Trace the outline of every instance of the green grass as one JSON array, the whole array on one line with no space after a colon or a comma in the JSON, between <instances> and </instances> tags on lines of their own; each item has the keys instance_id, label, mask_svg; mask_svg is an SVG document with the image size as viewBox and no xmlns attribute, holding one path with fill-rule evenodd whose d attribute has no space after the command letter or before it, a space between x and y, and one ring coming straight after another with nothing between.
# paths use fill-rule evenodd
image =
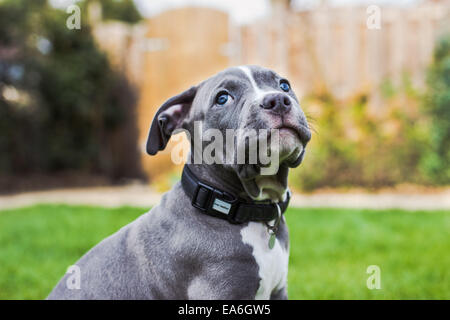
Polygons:
<instances>
[{"instance_id":1,"label":"green grass","mask_svg":"<svg viewBox=\"0 0 450 320\"><path fill-rule=\"evenodd\" d=\"M420 211L412 212L393 210L289 209L286 215L290 230L291 248L288 288L290 299L450 299L450 211ZM113 209L58 205L40 205L21 209L0 211L0 299L44 299L69 266L94 245L148 210L128 207ZM378 265L381 270L381 290L369 290L365 284L369 275L365 272L369 265Z\"/></svg>"},{"instance_id":2,"label":"green grass","mask_svg":"<svg viewBox=\"0 0 450 320\"><path fill-rule=\"evenodd\" d=\"M332 209L294 209L287 213L287 219L290 230L291 244L290 264L288 286L290 297L298 299L450 299L450 211L419 211L411 212L399 210L354 210ZM368 290L366 283L367 279L370 275L365 272L370 265L378 265L381 271L381 290Z\"/></svg>"}]
</instances>

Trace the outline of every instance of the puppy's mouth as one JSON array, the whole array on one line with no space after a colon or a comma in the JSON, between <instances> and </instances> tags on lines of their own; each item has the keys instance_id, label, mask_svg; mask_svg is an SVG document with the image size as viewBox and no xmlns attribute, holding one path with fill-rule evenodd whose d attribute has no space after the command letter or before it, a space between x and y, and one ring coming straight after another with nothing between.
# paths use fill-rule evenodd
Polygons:
<instances>
[{"instance_id":1,"label":"puppy's mouth","mask_svg":"<svg viewBox=\"0 0 450 320\"><path fill-rule=\"evenodd\" d=\"M287 123L284 123L274 129L278 129L280 133L280 137L285 135L283 134L288 134L295 135L300 141L303 147L306 147L306 145L309 141L311 138L311 133L308 127L302 124L297 126L292 125Z\"/></svg>"},{"instance_id":2,"label":"puppy's mouth","mask_svg":"<svg viewBox=\"0 0 450 320\"><path fill-rule=\"evenodd\" d=\"M289 126L279 126L281 127L277 128L280 132L284 134L285 133L290 134L297 135L300 140L300 136L298 130L293 127Z\"/></svg>"},{"instance_id":3,"label":"puppy's mouth","mask_svg":"<svg viewBox=\"0 0 450 320\"><path fill-rule=\"evenodd\" d=\"M278 130L279 138L279 159L280 163L285 163L289 167L293 168L298 166L302 161L304 154L306 145L310 139L311 135L309 129L301 124L297 125L293 125L289 123L284 122L274 128L274 129Z\"/></svg>"},{"instance_id":4,"label":"puppy's mouth","mask_svg":"<svg viewBox=\"0 0 450 320\"><path fill-rule=\"evenodd\" d=\"M247 164L238 166L237 171L246 192L249 196L255 200L270 199L273 201L282 201L287 187L287 177L289 168L294 168L300 165L305 155L305 148L311 137L311 134L308 127L300 123L293 124L288 121L282 121L271 128L277 130L279 142L272 146L274 136L272 130L269 131L270 143L266 146L270 147L270 153L274 158L267 164Z\"/></svg>"}]
</instances>

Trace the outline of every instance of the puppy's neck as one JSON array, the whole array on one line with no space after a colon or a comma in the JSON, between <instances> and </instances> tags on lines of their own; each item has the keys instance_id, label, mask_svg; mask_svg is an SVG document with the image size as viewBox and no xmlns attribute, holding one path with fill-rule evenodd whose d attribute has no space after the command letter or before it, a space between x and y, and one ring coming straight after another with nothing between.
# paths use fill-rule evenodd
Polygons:
<instances>
[{"instance_id":1,"label":"puppy's neck","mask_svg":"<svg viewBox=\"0 0 450 320\"><path fill-rule=\"evenodd\" d=\"M242 185L237 175L232 169L228 169L221 165L213 164L186 164L196 176L199 179L210 185L218 188L229 193L239 196L245 195L245 190Z\"/></svg>"},{"instance_id":2,"label":"puppy's neck","mask_svg":"<svg viewBox=\"0 0 450 320\"><path fill-rule=\"evenodd\" d=\"M186 164L194 175L199 179L206 183L219 189L235 195L244 199L259 202L280 202L285 200L287 195L287 181L288 167L285 165L281 165L276 173L272 175L259 175L256 170L249 171L242 170L248 174L245 177L230 165L218 164L214 163L210 164L203 163L195 164L194 154L195 150L191 149L189 156L191 160Z\"/></svg>"},{"instance_id":3,"label":"puppy's neck","mask_svg":"<svg viewBox=\"0 0 450 320\"><path fill-rule=\"evenodd\" d=\"M248 200L259 201L268 201L277 202L285 200L287 188L283 188L277 180L275 176L261 177L261 179L256 179L261 188L262 191L260 195L257 199L251 199L246 192L239 178L234 170L226 168L221 165L213 164L209 165L205 164L186 164L195 175L199 179L210 185L218 188L222 190ZM277 187L272 187L272 185Z\"/></svg>"}]
</instances>

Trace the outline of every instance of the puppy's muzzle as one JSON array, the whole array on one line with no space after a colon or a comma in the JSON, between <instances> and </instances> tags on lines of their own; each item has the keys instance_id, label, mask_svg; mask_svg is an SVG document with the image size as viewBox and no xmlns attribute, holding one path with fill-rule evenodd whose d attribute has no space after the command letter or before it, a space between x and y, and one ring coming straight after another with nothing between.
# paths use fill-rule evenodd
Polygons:
<instances>
[{"instance_id":1,"label":"puppy's muzzle","mask_svg":"<svg viewBox=\"0 0 450 320\"><path fill-rule=\"evenodd\" d=\"M282 115L286 113L290 110L292 104L290 99L287 95L280 93L273 93L271 94L267 94L263 99L261 104L259 105L264 109L269 110L280 115Z\"/></svg>"}]
</instances>

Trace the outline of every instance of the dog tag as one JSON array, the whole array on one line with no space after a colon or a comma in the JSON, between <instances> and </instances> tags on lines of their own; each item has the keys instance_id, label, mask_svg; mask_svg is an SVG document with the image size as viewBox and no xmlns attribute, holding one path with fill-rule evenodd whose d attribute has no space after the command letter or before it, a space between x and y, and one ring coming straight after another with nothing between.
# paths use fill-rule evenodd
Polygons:
<instances>
[{"instance_id":1,"label":"dog tag","mask_svg":"<svg viewBox=\"0 0 450 320\"><path fill-rule=\"evenodd\" d=\"M268 229L269 235L270 235L268 244L269 248L269 249L273 249L275 244L276 238L276 232L278 228L281 218L281 210L278 204L276 204L277 209L278 213L278 217L276 219L273 226L269 225L266 221L266 225Z\"/></svg>"},{"instance_id":2,"label":"dog tag","mask_svg":"<svg viewBox=\"0 0 450 320\"><path fill-rule=\"evenodd\" d=\"M276 236L274 233L270 235L269 241L268 243L269 249L273 249L275 244Z\"/></svg>"}]
</instances>

